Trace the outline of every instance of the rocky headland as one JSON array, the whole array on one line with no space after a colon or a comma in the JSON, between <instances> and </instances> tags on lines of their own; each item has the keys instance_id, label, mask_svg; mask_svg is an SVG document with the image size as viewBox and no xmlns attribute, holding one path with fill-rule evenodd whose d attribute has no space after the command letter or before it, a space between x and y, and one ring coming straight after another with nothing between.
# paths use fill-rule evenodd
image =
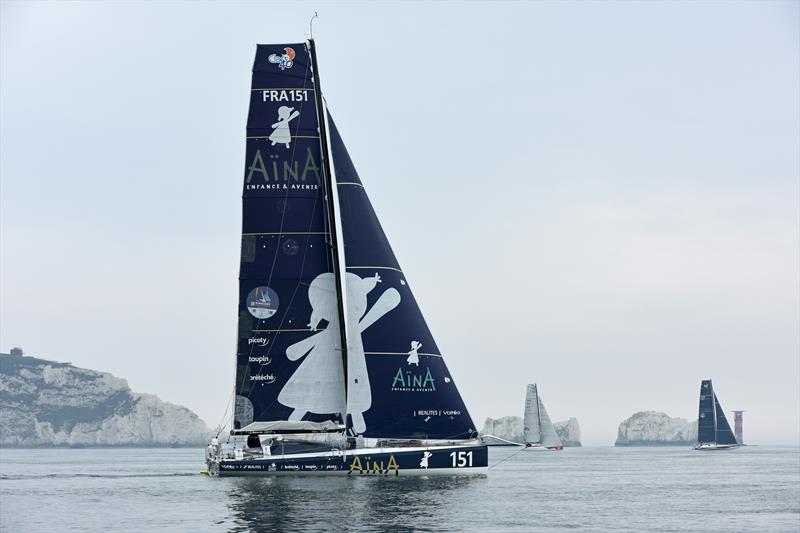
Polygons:
<instances>
[{"instance_id":1,"label":"rocky headland","mask_svg":"<svg viewBox=\"0 0 800 533\"><path fill-rule=\"evenodd\" d=\"M697 441L697 421L690 422L682 418L672 418L663 412L643 411L634 414L619 425L617 439L614 446L663 446L672 445L691 446Z\"/></svg>"},{"instance_id":2,"label":"rocky headland","mask_svg":"<svg viewBox=\"0 0 800 533\"><path fill-rule=\"evenodd\" d=\"M495 419L487 417L481 434L487 435L491 435L514 442L519 443L524 442L523 431L523 418L516 416L508 416ZM557 433L564 446L571 447L577 447L581 446L581 436L579 424L576 418L573 417L565 421L554 422L554 426Z\"/></svg>"},{"instance_id":3,"label":"rocky headland","mask_svg":"<svg viewBox=\"0 0 800 533\"><path fill-rule=\"evenodd\" d=\"M205 444L212 432L199 417L187 408L163 401L154 395L132 392L125 380L106 373L76 367L68 363L61 363L22 355L18 349L15 354L0 354L0 447L60 446L74 447L91 446L192 446Z\"/></svg>"}]
</instances>

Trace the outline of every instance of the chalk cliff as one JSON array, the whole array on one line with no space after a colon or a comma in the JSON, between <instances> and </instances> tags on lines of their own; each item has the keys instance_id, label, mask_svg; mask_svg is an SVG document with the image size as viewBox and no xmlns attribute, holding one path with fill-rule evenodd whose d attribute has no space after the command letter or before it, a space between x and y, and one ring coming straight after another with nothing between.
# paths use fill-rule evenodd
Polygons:
<instances>
[{"instance_id":1,"label":"chalk cliff","mask_svg":"<svg viewBox=\"0 0 800 533\"><path fill-rule=\"evenodd\" d=\"M0 446L137 446L204 445L211 432L202 420L187 408L163 401L153 395L132 392L125 380L106 373L76 367L68 363L60 363L21 355L0 354Z\"/></svg>"},{"instance_id":2,"label":"chalk cliff","mask_svg":"<svg viewBox=\"0 0 800 533\"><path fill-rule=\"evenodd\" d=\"M682 418L671 418L666 413L651 411L643 411L634 414L619 425L618 434L615 446L681 445L690 446L697 440L697 422L690 422Z\"/></svg>"},{"instance_id":3,"label":"chalk cliff","mask_svg":"<svg viewBox=\"0 0 800 533\"><path fill-rule=\"evenodd\" d=\"M523 418L516 416L505 416L497 419L487 418L482 431L483 435L493 435L511 441L519 443L524 442L523 429ZM581 445L581 439L580 428L577 419L573 417L566 421L554 422L554 426L559 437L565 446L576 447Z\"/></svg>"}]
</instances>

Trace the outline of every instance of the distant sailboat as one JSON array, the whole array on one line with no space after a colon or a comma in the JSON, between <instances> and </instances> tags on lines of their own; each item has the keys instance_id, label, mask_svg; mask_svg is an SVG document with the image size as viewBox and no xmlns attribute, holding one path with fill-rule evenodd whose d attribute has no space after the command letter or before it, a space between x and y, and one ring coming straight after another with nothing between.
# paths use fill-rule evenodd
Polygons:
<instances>
[{"instance_id":1,"label":"distant sailboat","mask_svg":"<svg viewBox=\"0 0 800 533\"><path fill-rule=\"evenodd\" d=\"M694 449L699 450L715 450L735 448L739 445L714 392L711 380L702 380L699 399L698 442Z\"/></svg>"},{"instance_id":2,"label":"distant sailboat","mask_svg":"<svg viewBox=\"0 0 800 533\"><path fill-rule=\"evenodd\" d=\"M563 445L558 436L540 397L537 388L537 384L528 384L526 393L525 408L523 425L525 445L527 450L563 450Z\"/></svg>"}]
</instances>

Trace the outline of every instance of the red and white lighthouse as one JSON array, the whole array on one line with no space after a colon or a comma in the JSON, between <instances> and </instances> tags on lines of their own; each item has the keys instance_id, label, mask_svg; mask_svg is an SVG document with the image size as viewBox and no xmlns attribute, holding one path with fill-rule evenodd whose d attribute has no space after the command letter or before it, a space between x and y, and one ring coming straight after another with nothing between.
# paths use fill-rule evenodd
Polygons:
<instances>
[{"instance_id":1,"label":"red and white lighthouse","mask_svg":"<svg viewBox=\"0 0 800 533\"><path fill-rule=\"evenodd\" d=\"M739 445L743 445L743 412L745 411L739 410L733 411L734 415L734 431L736 440Z\"/></svg>"}]
</instances>

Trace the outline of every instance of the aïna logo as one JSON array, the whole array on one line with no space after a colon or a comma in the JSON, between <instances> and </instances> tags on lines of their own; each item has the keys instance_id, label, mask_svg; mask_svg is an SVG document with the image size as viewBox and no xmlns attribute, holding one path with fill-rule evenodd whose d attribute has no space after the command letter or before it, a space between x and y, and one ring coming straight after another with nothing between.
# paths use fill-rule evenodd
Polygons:
<instances>
[{"instance_id":1,"label":"a\u00efna logo","mask_svg":"<svg viewBox=\"0 0 800 533\"><path fill-rule=\"evenodd\" d=\"M400 367L397 371L394 377L391 388L392 391L411 392L432 392L436 391L434 378L433 378L430 370L427 366L424 372L417 372Z\"/></svg>"},{"instance_id":2,"label":"a\u00efna logo","mask_svg":"<svg viewBox=\"0 0 800 533\"><path fill-rule=\"evenodd\" d=\"M293 66L293 60L295 57L295 51L290 47L285 47L284 50L284 54L279 55L277 54L271 54L268 58L269 62L278 65L281 70L284 70Z\"/></svg>"}]
</instances>

